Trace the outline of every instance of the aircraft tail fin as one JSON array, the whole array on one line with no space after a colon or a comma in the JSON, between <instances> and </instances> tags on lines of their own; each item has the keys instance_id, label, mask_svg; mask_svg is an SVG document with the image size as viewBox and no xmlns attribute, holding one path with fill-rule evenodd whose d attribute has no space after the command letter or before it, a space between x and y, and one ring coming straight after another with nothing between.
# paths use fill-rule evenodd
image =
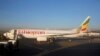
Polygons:
<instances>
[{"instance_id":1,"label":"aircraft tail fin","mask_svg":"<svg viewBox=\"0 0 100 56\"><path fill-rule=\"evenodd\" d=\"M83 22L80 26L78 30L78 33L84 33L88 31L89 22L90 20L90 16L88 16Z\"/></svg>"}]
</instances>

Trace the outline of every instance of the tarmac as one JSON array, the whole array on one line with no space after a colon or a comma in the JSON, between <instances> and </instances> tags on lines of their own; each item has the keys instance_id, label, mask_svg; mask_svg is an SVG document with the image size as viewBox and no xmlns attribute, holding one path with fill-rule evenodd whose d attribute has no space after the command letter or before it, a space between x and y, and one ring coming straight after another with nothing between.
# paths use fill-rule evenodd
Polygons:
<instances>
[{"instance_id":1,"label":"tarmac","mask_svg":"<svg viewBox=\"0 0 100 56\"><path fill-rule=\"evenodd\" d=\"M32 40L22 39L24 40L19 40L20 44L19 42L19 49L17 50L9 50L5 48L3 48L2 44L0 47L0 56L77 56L75 55L80 56L100 56L100 39L90 39L92 40L86 39L71 39L71 41L68 40L70 39L65 39L63 40L59 39L54 42L50 43L43 44L45 43L41 44L35 44L34 45L33 40Z\"/></svg>"}]
</instances>

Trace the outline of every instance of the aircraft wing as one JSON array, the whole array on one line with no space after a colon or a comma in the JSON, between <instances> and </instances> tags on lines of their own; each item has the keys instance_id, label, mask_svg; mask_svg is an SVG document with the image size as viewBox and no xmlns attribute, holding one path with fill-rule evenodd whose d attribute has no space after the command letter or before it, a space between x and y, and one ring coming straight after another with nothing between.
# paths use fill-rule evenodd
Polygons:
<instances>
[{"instance_id":1,"label":"aircraft wing","mask_svg":"<svg viewBox=\"0 0 100 56\"><path fill-rule=\"evenodd\" d=\"M58 34L50 35L46 35L46 36L51 38L56 37L63 37L65 35L73 35L75 33L71 34Z\"/></svg>"}]
</instances>

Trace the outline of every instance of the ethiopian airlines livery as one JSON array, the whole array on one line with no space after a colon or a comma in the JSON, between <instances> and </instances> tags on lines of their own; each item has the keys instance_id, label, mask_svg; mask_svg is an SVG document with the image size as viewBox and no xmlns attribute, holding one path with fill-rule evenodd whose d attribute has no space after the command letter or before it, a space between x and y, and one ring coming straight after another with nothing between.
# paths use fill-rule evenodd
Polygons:
<instances>
[{"instance_id":1,"label":"ethiopian airlines livery","mask_svg":"<svg viewBox=\"0 0 100 56\"><path fill-rule=\"evenodd\" d=\"M50 38L54 38L60 36L65 36L67 38L78 37L82 35L84 35L82 34L87 32L90 19L90 16L88 16L85 20L77 29L69 30L70 31L62 30L49 30L45 29L47 30L33 29L13 29L8 32L4 33L4 37L5 36L10 39L14 39L16 34L16 36L22 36L26 38L33 38L37 40L38 41L46 41Z\"/></svg>"}]
</instances>

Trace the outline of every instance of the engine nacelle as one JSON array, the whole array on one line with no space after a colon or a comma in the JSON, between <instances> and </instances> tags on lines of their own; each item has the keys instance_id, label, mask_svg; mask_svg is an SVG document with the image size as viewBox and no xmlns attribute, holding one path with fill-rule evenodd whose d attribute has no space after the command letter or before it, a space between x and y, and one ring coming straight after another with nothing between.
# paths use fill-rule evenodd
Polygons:
<instances>
[{"instance_id":1,"label":"engine nacelle","mask_svg":"<svg viewBox=\"0 0 100 56\"><path fill-rule=\"evenodd\" d=\"M37 41L47 41L47 38L45 37L37 37Z\"/></svg>"}]
</instances>

